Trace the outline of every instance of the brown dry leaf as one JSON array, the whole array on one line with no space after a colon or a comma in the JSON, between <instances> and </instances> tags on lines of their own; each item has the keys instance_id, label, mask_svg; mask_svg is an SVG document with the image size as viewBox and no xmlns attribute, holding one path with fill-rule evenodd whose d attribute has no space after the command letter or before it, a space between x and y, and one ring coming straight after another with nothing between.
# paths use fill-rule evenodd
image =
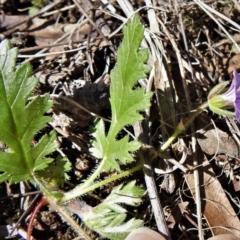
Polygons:
<instances>
[{"instance_id":1,"label":"brown dry leaf","mask_svg":"<svg viewBox=\"0 0 240 240\"><path fill-rule=\"evenodd\" d=\"M222 234L229 233L229 231L238 236L240 236L240 222L235 212L227 198L224 191L207 159L203 154L202 151L198 151L197 158L198 158L198 162L202 162L202 165L198 168L199 172L199 176L200 188L202 203L202 211L211 229L213 235L217 235ZM194 177L193 171L188 174L184 176L191 192L193 197L195 198ZM187 166L189 169L193 169L192 161L189 157L187 161Z\"/></svg>"},{"instance_id":2,"label":"brown dry leaf","mask_svg":"<svg viewBox=\"0 0 240 240\"><path fill-rule=\"evenodd\" d=\"M14 29L17 31L28 31L39 28L40 27L46 23L48 21L45 19L35 18L28 21L29 17L30 16L18 15L0 15L0 23L1 23L0 27L5 29L8 30L12 28L12 26L16 25L16 23L24 21L24 22L13 28Z\"/></svg>"},{"instance_id":3,"label":"brown dry leaf","mask_svg":"<svg viewBox=\"0 0 240 240\"><path fill-rule=\"evenodd\" d=\"M220 154L225 154L231 157L238 157L239 155L239 150L238 146L232 137L227 133L223 131L218 128L213 128L212 124L207 128L203 129L203 127L208 126L210 122L209 118L205 118L201 115L201 120L197 122L198 126L196 126L200 129L196 135L198 142L202 148L203 152L209 155Z\"/></svg>"},{"instance_id":4,"label":"brown dry leaf","mask_svg":"<svg viewBox=\"0 0 240 240\"><path fill-rule=\"evenodd\" d=\"M76 30L71 38L71 40L79 40L84 38L86 34L90 33L91 29L89 24L85 24L79 28L78 26L77 28L77 24L56 24L58 25L53 24L55 25L50 25L41 29L36 30L32 31L29 31L29 35L35 37L35 41L39 46L44 45L51 43L60 38L67 32L70 32ZM96 31L91 37L94 39L97 35Z\"/></svg>"},{"instance_id":5,"label":"brown dry leaf","mask_svg":"<svg viewBox=\"0 0 240 240\"><path fill-rule=\"evenodd\" d=\"M173 208L170 215L169 215L167 219L168 225L169 228L173 229L175 225L179 223L186 208L189 204L189 202L181 202L177 204L173 207Z\"/></svg>"},{"instance_id":6,"label":"brown dry leaf","mask_svg":"<svg viewBox=\"0 0 240 240\"><path fill-rule=\"evenodd\" d=\"M83 39L87 34L91 33L91 39L95 39L98 35L96 31L92 32L90 24L84 24L80 27L78 27L78 24L48 24L48 20L46 19L35 18L28 21L29 16L22 16L24 15L17 16L13 16L1 15L0 18L1 28L5 28L6 30L13 29L17 31L24 31L35 38L35 43L39 46L44 46L49 44L60 38L67 32L73 32L75 33L71 36L71 40L75 41ZM16 24L16 22L21 22L25 19L26 21L19 25L11 29L12 26ZM60 46L51 51L63 51L63 46Z\"/></svg>"}]
</instances>

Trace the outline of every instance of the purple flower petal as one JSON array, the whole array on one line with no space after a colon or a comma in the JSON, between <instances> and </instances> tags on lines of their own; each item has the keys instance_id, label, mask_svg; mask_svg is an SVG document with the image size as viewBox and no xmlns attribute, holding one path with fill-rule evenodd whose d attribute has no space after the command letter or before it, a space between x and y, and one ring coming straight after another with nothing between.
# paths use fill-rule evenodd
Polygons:
<instances>
[{"instance_id":1,"label":"purple flower petal","mask_svg":"<svg viewBox=\"0 0 240 240\"><path fill-rule=\"evenodd\" d=\"M233 75L234 75L231 85L227 92L221 95L221 97L225 100L229 101L230 104L234 104L237 98L237 91L239 90L240 82L240 76L236 70L235 69Z\"/></svg>"},{"instance_id":2,"label":"purple flower petal","mask_svg":"<svg viewBox=\"0 0 240 240\"><path fill-rule=\"evenodd\" d=\"M237 91L240 86L240 75L239 74L235 69L233 74L234 74L233 82L236 84L236 89Z\"/></svg>"},{"instance_id":3,"label":"purple flower petal","mask_svg":"<svg viewBox=\"0 0 240 240\"><path fill-rule=\"evenodd\" d=\"M238 122L240 123L240 105L236 106L235 107L235 115Z\"/></svg>"},{"instance_id":4,"label":"purple flower petal","mask_svg":"<svg viewBox=\"0 0 240 240\"><path fill-rule=\"evenodd\" d=\"M240 92L239 90L236 94L236 100L234 104L235 111L235 115L238 122L240 122Z\"/></svg>"}]
</instances>

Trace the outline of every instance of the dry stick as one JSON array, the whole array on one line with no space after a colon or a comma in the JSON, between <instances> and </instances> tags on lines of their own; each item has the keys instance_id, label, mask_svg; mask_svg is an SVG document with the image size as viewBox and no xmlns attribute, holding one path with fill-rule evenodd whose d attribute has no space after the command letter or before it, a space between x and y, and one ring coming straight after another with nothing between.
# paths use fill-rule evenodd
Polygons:
<instances>
[{"instance_id":1,"label":"dry stick","mask_svg":"<svg viewBox=\"0 0 240 240\"><path fill-rule=\"evenodd\" d=\"M43 53L47 51L48 51L48 50L50 47L50 46L43 49L34 55L36 55L35 57L32 57L24 61L22 64L24 64L24 63L32 61L34 59L36 59L34 58L38 56L37 55ZM67 37L70 33L68 32L66 33L60 38L53 42L53 44L59 43L60 42Z\"/></svg>"},{"instance_id":2,"label":"dry stick","mask_svg":"<svg viewBox=\"0 0 240 240\"><path fill-rule=\"evenodd\" d=\"M159 198L159 193L157 192L154 173L153 175L152 172L152 167L151 163L146 157L145 161L145 165L144 169L145 177L146 184L149 192L149 195L156 222L159 231L164 234L167 239L171 239L171 238L166 222L161 202ZM157 52L155 40L151 38L149 32L145 32L145 38L148 43L150 47L151 54L151 58L153 58L153 62L158 62L158 59L160 54L161 53ZM156 19L149 19L151 30L154 29L155 32L158 28L158 24ZM154 75L153 78L156 78L156 69L154 68L158 67L155 63L154 65L151 72ZM147 133L151 132L149 127L146 125L144 125L144 129L143 131ZM150 91L152 87L150 84L151 83L152 85L152 81L149 81L148 84L146 91ZM151 13L151 18L155 17L156 18L155 14ZM151 25L152 22L153 28ZM148 164L146 167L146 163ZM151 73L150 76L151 78Z\"/></svg>"},{"instance_id":3,"label":"dry stick","mask_svg":"<svg viewBox=\"0 0 240 240\"><path fill-rule=\"evenodd\" d=\"M91 33L92 29L93 31L93 26L91 23L90 28L87 38L86 47L88 51L87 50L86 57L89 64L89 68L92 75L95 75L94 71L93 62L91 55L89 50L90 50ZM91 9L90 16L93 20L95 16L95 12L92 10Z\"/></svg>"},{"instance_id":4,"label":"dry stick","mask_svg":"<svg viewBox=\"0 0 240 240\"><path fill-rule=\"evenodd\" d=\"M201 240L205 239L204 238L202 227L202 210L200 189L199 176L198 168L196 167L194 170L194 178L195 192L195 196L197 208L197 212L198 228L199 239ZM193 160L193 164L194 166L198 166L197 147L197 143L195 135L195 128L194 124L191 124L192 140L192 144ZM188 47L182 19L182 15L180 14L179 13L179 18L181 26L185 49L188 53ZM193 76L192 67L190 67L192 76ZM190 66L192 65L190 64L189 64Z\"/></svg>"},{"instance_id":5,"label":"dry stick","mask_svg":"<svg viewBox=\"0 0 240 240\"><path fill-rule=\"evenodd\" d=\"M193 172L194 176L195 194L197 209L198 230L198 234L200 239L204 239L202 227L202 208L200 190L199 176L198 169L196 166L198 166L198 159L196 155L197 152L196 147L197 143L195 135L195 127L192 123L191 128L192 134L192 145L193 159L193 163L195 167ZM185 50L188 52L188 46L184 29L183 21L182 20L182 16L180 12L179 17L180 23L183 37ZM193 80L194 79L193 75L193 71L192 66L189 60L188 61L189 69L190 69Z\"/></svg>"},{"instance_id":6,"label":"dry stick","mask_svg":"<svg viewBox=\"0 0 240 240\"><path fill-rule=\"evenodd\" d=\"M70 50L66 50L59 52L55 52L45 53L39 54L39 53L36 55L28 55L18 54L18 58L39 58L49 56L58 54L62 54L74 52L77 52L86 48L85 46L81 46L83 47L75 48Z\"/></svg>"},{"instance_id":7,"label":"dry stick","mask_svg":"<svg viewBox=\"0 0 240 240\"><path fill-rule=\"evenodd\" d=\"M108 122L111 122L111 120L105 118L100 116L100 115L94 113L89 110L77 102L65 96L58 95L54 94L51 94L51 97L56 97L64 100L76 107L83 110L93 116Z\"/></svg>"},{"instance_id":8,"label":"dry stick","mask_svg":"<svg viewBox=\"0 0 240 240\"><path fill-rule=\"evenodd\" d=\"M171 238L166 222L162 205L159 196L156 185L154 173L152 166L152 162L150 161L151 157L149 155L150 151L149 151L144 154L140 156L141 160L144 164L143 168L146 185L148 190L148 194L150 199L156 223L159 231L166 239L170 240ZM145 123L149 123L149 120L150 115L148 115L145 120L144 119L145 124L143 124L143 129L138 129L143 132L137 135L142 136L141 141L141 142L146 143L150 142L149 141L148 133L150 132L150 126ZM146 114L150 114L149 108L148 110L147 108L146 113ZM149 92L151 88L145 90Z\"/></svg>"},{"instance_id":9,"label":"dry stick","mask_svg":"<svg viewBox=\"0 0 240 240\"><path fill-rule=\"evenodd\" d=\"M146 154L146 156L144 159L144 167L143 167L146 185L147 185L148 192L157 226L159 231L165 238L170 240L171 238L169 230L167 226L164 214L163 209L159 196L156 185L154 173L151 162ZM150 117L150 108L146 110L146 116L145 123L143 126L143 142L149 144L150 140L148 134L151 128ZM148 9L148 16L150 24L150 30L154 32L159 32L159 28L156 15L154 9ZM154 51L154 45L152 41L148 32L145 32L145 37L148 41L151 47L152 58L156 61L157 57ZM151 91L152 86L154 77L154 66L150 75L146 91L147 92ZM146 6L149 7L153 7L151 0L145 0Z\"/></svg>"},{"instance_id":10,"label":"dry stick","mask_svg":"<svg viewBox=\"0 0 240 240\"><path fill-rule=\"evenodd\" d=\"M40 50L42 50L44 48L48 49L56 46L69 45L69 41L65 41L67 42L57 43L54 44L54 43L46 45L40 46L31 47L20 49L19 48L19 52L20 54L24 53L29 52ZM87 41L87 38L83 39L81 39L74 41L70 42L73 43L82 43ZM95 37L94 40L100 40L104 38L100 36L99 37ZM84 24L88 20L85 20L80 23L78 27L79 29L79 26ZM53 52L48 55L53 54L60 54L60 52ZM117 36L122 36L122 34L117 34ZM71 51L75 51L73 48ZM34 55L37 57L40 55ZM64 51L61 53L65 53ZM70 33L65 33L68 34ZM64 38L66 37L65 35ZM82 47L85 48L87 47ZM46 54L45 56L47 56Z\"/></svg>"},{"instance_id":11,"label":"dry stick","mask_svg":"<svg viewBox=\"0 0 240 240\"><path fill-rule=\"evenodd\" d=\"M240 146L240 133L239 129L237 125L232 118L228 117L227 116L226 122L232 135L238 146Z\"/></svg>"},{"instance_id":12,"label":"dry stick","mask_svg":"<svg viewBox=\"0 0 240 240\"><path fill-rule=\"evenodd\" d=\"M40 50L44 48L49 48L57 46L67 45L70 43L68 42L64 42L62 43L51 44L40 46L31 47L20 49L19 48L19 52L20 54L28 52L36 51ZM71 43L78 43L86 41L86 39L81 39L83 40L74 41Z\"/></svg>"},{"instance_id":13,"label":"dry stick","mask_svg":"<svg viewBox=\"0 0 240 240\"><path fill-rule=\"evenodd\" d=\"M82 14L85 15L85 16L92 25L93 26L95 27L97 31L109 45L111 50L115 53L116 52L112 45L109 41L108 39L102 32L98 27L89 16L84 10L81 6L77 0L73 0L73 1L79 9Z\"/></svg>"},{"instance_id":14,"label":"dry stick","mask_svg":"<svg viewBox=\"0 0 240 240\"><path fill-rule=\"evenodd\" d=\"M51 12L45 13L41 16L44 17L55 14L60 13L64 11L71 10L69 9L74 9L76 7L75 4L72 4L72 5L64 7L60 9L54 10Z\"/></svg>"},{"instance_id":15,"label":"dry stick","mask_svg":"<svg viewBox=\"0 0 240 240\"><path fill-rule=\"evenodd\" d=\"M39 194L37 194L34 198L31 203L25 211L18 220L11 232L9 233L10 237L12 234L19 225L22 220L27 214L29 210L33 205L39 196Z\"/></svg>"},{"instance_id":16,"label":"dry stick","mask_svg":"<svg viewBox=\"0 0 240 240\"><path fill-rule=\"evenodd\" d=\"M233 0L235 7L238 11L239 12L240 12L240 8L239 4L237 0Z\"/></svg>"},{"instance_id":17,"label":"dry stick","mask_svg":"<svg viewBox=\"0 0 240 240\"><path fill-rule=\"evenodd\" d=\"M199 177L198 170L199 169L195 168L194 173L194 180L195 188L196 194L195 192L197 208L198 226L199 240L205 239L204 238L202 230L202 214L201 205L200 192ZM185 74L182 62L182 59L178 48L175 42L172 38L169 38L176 52L177 57L179 64L182 81L186 97L189 113L191 109L191 101L189 97L187 86L185 79ZM191 123L192 141L193 161L194 166L197 166L198 164L196 156L196 139L194 135L195 129L194 125L192 124ZM183 24L181 24L182 26L182 33L184 37L184 39L186 39L185 34L185 32L183 28ZM187 41L184 41L185 46L186 50L188 49L187 45ZM180 22L182 23L181 15L179 15ZM170 34L166 32L168 35Z\"/></svg>"},{"instance_id":18,"label":"dry stick","mask_svg":"<svg viewBox=\"0 0 240 240\"><path fill-rule=\"evenodd\" d=\"M8 199L12 199L17 198L27 197L33 195L39 194L42 192L40 191L32 191L34 192L30 192L22 194L14 194L9 196L1 197L0 196L0 201Z\"/></svg>"}]
</instances>

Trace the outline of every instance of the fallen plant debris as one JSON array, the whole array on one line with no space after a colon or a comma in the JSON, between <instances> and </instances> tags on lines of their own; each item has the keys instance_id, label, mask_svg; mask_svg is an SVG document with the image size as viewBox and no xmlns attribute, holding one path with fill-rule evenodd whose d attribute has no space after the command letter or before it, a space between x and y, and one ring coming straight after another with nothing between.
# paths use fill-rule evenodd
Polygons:
<instances>
[{"instance_id":1,"label":"fallen plant debris","mask_svg":"<svg viewBox=\"0 0 240 240\"><path fill-rule=\"evenodd\" d=\"M235 100L229 99L224 104L224 111L232 111L231 117L220 116L207 109L195 110L208 100L208 93L217 85L224 86L226 95L233 79L238 78L239 62L239 3L235 1L133 1L110 1L105 5L101 2L69 0L51 2L47 0L33 16L28 15L28 10L35 5L29 1L12 1L6 0L0 2L0 36L3 43L7 37L19 50L17 65L24 65L27 61L32 65L33 73L41 81L28 100L28 104L35 99L45 99L48 93L54 104L43 117L39 115L33 118L41 122L41 118L49 124L32 138L30 144L33 148L46 138L53 138L52 129L56 130L56 141L57 151L44 158L46 164L51 164L48 170L39 173L44 179L43 185L49 184L50 180L60 176L60 182L51 182L56 199L88 179L101 163L100 159L109 148L104 149L100 135L108 137L109 146L115 141L121 143L116 150L121 151L128 141L144 143L137 153L138 144L132 146L130 156L121 156L133 162L128 165L119 165L112 159L111 164L104 169L121 170L120 173L103 171L97 175L97 181L104 182L104 186L95 189L74 202L65 203L65 207L81 203L88 209L99 211L98 205L107 211L112 196L116 193L122 204L118 207L112 205L125 225L132 218L138 219L147 227L160 231L169 239L202 239L224 233L230 233L240 236L238 211L239 207L239 125L234 116L234 109L225 107L234 104ZM112 70L120 58L116 54L123 39L122 26L136 14L136 10L144 27L144 40L139 49L149 49L149 58L142 57L151 68L145 69L147 75L141 77L133 89L135 93L142 91L149 97L153 91L152 104L140 108L142 117L119 128L116 135L112 133L111 121L117 121L111 109L112 98L121 105L118 96L113 97L111 92L113 88L121 89L121 84L114 86ZM0 187L0 219L1 229L7 229L3 238L10 233L7 227L18 224L19 231L13 230L16 239L26 238L24 234L29 223L29 217L37 202L16 184L10 185L6 175L0 175L6 177ZM45 206L41 208L34 221L32 234L35 239L72 239L78 235L55 213ZM123 188L133 183L148 191L140 200L141 190L136 197L134 207L124 205L130 198ZM90 239L107 239L89 229L83 222L84 217L80 217L78 224ZM100 224L100 234L105 237L103 228L104 222L95 219L92 229ZM2 156L8 152L9 144L2 140L1 147ZM65 172L53 170L65 166L66 170L70 170L70 162L73 168L68 172L69 179ZM121 52L122 63L127 63L128 59L126 52ZM102 119L93 135L95 119ZM28 199L29 210L18 200ZM20 174L21 162L12 167ZM28 191L36 191L35 185L29 184ZM139 65L135 61L131 70L132 74ZM24 179L19 175L11 180L15 182ZM22 119L24 111L20 111L18 119ZM193 127L191 116L197 117ZM14 82L8 87L14 92ZM91 150L93 142L98 151ZM125 210L129 215L124 223ZM36 165L36 171L44 166ZM116 176L116 182L108 182ZM30 125L26 121L28 132ZM171 138L177 128L177 134ZM128 117L133 119L133 112ZM51 123L49 116L54 116ZM237 83L235 91L239 91ZM94 152L94 158L89 152ZM172 144L168 145L170 138Z\"/></svg>"}]
</instances>

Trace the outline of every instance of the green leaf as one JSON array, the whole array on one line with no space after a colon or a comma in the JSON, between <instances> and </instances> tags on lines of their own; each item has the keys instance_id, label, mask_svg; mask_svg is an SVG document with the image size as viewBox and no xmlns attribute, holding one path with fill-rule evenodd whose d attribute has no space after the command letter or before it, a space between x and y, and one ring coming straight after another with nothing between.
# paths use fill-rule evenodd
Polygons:
<instances>
[{"instance_id":1,"label":"green leaf","mask_svg":"<svg viewBox=\"0 0 240 240\"><path fill-rule=\"evenodd\" d=\"M16 183L28 179L32 180L31 175L35 172L45 168L54 160L50 158L46 158L46 156L56 150L58 144L55 142L56 134L53 132L48 135L43 136L41 140L34 146L31 145L35 134L45 127L48 122L51 121L51 117L42 115L52 106L52 102L49 99L49 95L47 94L42 97L38 96L31 101L27 102L28 97L31 96L33 91L38 83L38 79L34 77L30 77L32 73L32 67L27 63L22 65L16 69L16 58L18 52L16 48L11 48L11 43L7 40L0 43L0 106L1 110L0 121L0 141L4 142L8 148L7 152L0 152L0 171L3 172L0 176L0 181L8 180L12 183Z\"/></svg>"},{"instance_id":2,"label":"green leaf","mask_svg":"<svg viewBox=\"0 0 240 240\"><path fill-rule=\"evenodd\" d=\"M132 181L125 186L123 188L123 184L119 185L113 189L111 193L104 202L105 203L109 204L109 206L114 203L121 203L131 205L133 206L141 202L141 198L143 195L145 191L141 188L134 186L136 185L136 181Z\"/></svg>"},{"instance_id":3,"label":"green leaf","mask_svg":"<svg viewBox=\"0 0 240 240\"><path fill-rule=\"evenodd\" d=\"M148 49L138 50L143 39L144 28L137 15L132 19L134 20L128 22L127 26L124 26L123 30L124 36L123 41L117 52L117 62L110 75L111 79L110 98L112 113L112 122L109 134L114 137L120 132L125 125L132 125L137 121L142 120L142 116L138 112L144 110L150 106L150 100L152 96L152 93L145 93L145 89L139 89L133 90L133 88L139 79L146 77L146 73L150 72L150 67L145 64L149 56Z\"/></svg>"},{"instance_id":4,"label":"green leaf","mask_svg":"<svg viewBox=\"0 0 240 240\"><path fill-rule=\"evenodd\" d=\"M126 238L133 230L138 228L142 226L143 225L143 221L142 220L138 220L133 218L134 219L131 219L127 222L126 223L119 226L111 227L113 226L106 227L102 233L103 234L109 238L109 239L114 240L122 240Z\"/></svg>"},{"instance_id":5,"label":"green leaf","mask_svg":"<svg viewBox=\"0 0 240 240\"><path fill-rule=\"evenodd\" d=\"M137 121L143 120L143 116L138 112L144 110L150 106L150 100L152 96L152 93L146 93L144 89L133 89L138 80L145 77L150 70L149 66L145 64L149 55L147 49L139 50L140 45L143 39L144 28L141 23L137 15L123 28L124 34L123 41L117 52L117 62L114 68L111 72L111 77L110 100L112 112L112 119L109 132L106 136L103 121L100 121L96 127L96 131L93 135L96 140L94 141L90 150L93 155L98 158L102 158L105 162L104 166L105 170L110 171L116 170L120 171L118 160L123 164L131 162L134 160L131 153L139 149L141 145L138 141L129 141L127 136L119 140L116 139L119 132L127 125L132 125Z\"/></svg>"},{"instance_id":6,"label":"green leaf","mask_svg":"<svg viewBox=\"0 0 240 240\"><path fill-rule=\"evenodd\" d=\"M118 140L114 139L110 142L106 137L104 131L104 124L102 120L101 119L96 127L97 130L94 134L97 140L92 143L93 148L89 149L94 157L98 158L102 158L104 162L106 159L105 169L106 171L110 171L115 170L120 171L120 168L118 162L116 161L117 159L122 162L121 163L125 164L134 161L133 157L131 156L130 152L136 151L141 145L138 141L133 141L129 142L129 137L127 136L122 139Z\"/></svg>"},{"instance_id":7,"label":"green leaf","mask_svg":"<svg viewBox=\"0 0 240 240\"><path fill-rule=\"evenodd\" d=\"M38 13L40 9L37 7L33 7L35 6L31 7L30 7L28 11L29 16L30 15L33 15Z\"/></svg>"},{"instance_id":8,"label":"green leaf","mask_svg":"<svg viewBox=\"0 0 240 240\"><path fill-rule=\"evenodd\" d=\"M144 193L144 190L136 186L135 185L136 181L132 181L124 187L122 184L114 188L109 196L100 204L94 208L92 208L81 201L74 200L74 201L68 203L67 209L76 214L80 217L89 228L110 239L117 240L125 239L128 234L135 229L139 227L143 224L143 220L138 220L133 218L126 222L125 221L127 216L126 211L120 204L135 205L141 202L141 198Z\"/></svg>"},{"instance_id":9,"label":"green leaf","mask_svg":"<svg viewBox=\"0 0 240 240\"><path fill-rule=\"evenodd\" d=\"M67 174L66 172L70 171L71 169L71 164L66 157L62 158L61 156L58 156L56 160L56 161L50 163L47 167L47 168L42 171L41 170L38 174L38 176L40 176L47 180L49 185L51 185L52 188L58 188L59 186L63 186L64 182L70 178Z\"/></svg>"},{"instance_id":10,"label":"green leaf","mask_svg":"<svg viewBox=\"0 0 240 240\"><path fill-rule=\"evenodd\" d=\"M133 181L123 187L123 184L120 185L114 188L111 193L103 202L93 209L93 217L86 220L87 226L91 226L92 230L99 232L101 235L111 239L117 239L115 240L125 239L128 234L134 229L138 228L143 224L142 220L131 219L125 223L124 222L127 216L126 214L126 210L121 206L119 204L135 205L141 202L141 198L144 193L144 190L134 185L137 183Z\"/></svg>"}]
</instances>

